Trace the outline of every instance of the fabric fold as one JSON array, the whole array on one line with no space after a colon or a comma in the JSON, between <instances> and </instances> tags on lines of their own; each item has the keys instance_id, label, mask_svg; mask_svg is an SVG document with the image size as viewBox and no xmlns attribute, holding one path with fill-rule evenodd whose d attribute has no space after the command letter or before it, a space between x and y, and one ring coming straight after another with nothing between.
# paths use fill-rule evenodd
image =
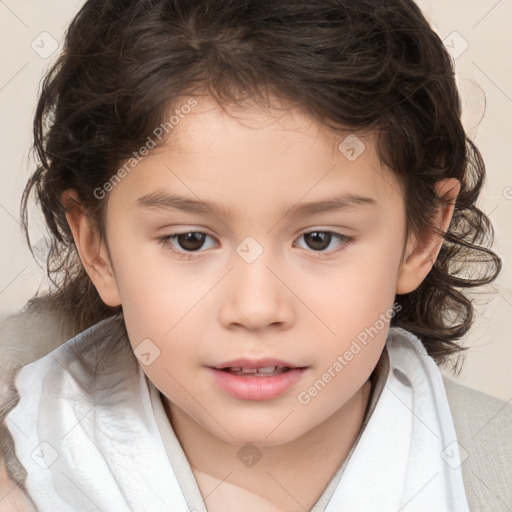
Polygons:
<instances>
[{"instance_id":1,"label":"fabric fold","mask_svg":"<svg viewBox=\"0 0 512 512\"><path fill-rule=\"evenodd\" d=\"M430 512L469 512L463 481L455 430L440 370L417 337L400 328L390 328L386 344L390 360L390 369L386 383L370 420L347 464L343 475L326 509L330 512L357 510L363 505L365 512Z\"/></svg>"},{"instance_id":2,"label":"fabric fold","mask_svg":"<svg viewBox=\"0 0 512 512\"><path fill-rule=\"evenodd\" d=\"M21 368L15 380L20 400L6 417L6 425L14 439L16 455L27 472L26 488L40 512L175 512L186 512L190 510L168 457L155 418L145 374L132 351L121 314L102 321L69 340L42 358ZM384 388L366 427L353 451L326 510L330 512L362 510L371 511L469 511L463 484L455 432L440 371L417 338L403 329L391 328L386 343L391 367Z\"/></svg>"},{"instance_id":3,"label":"fabric fold","mask_svg":"<svg viewBox=\"0 0 512 512\"><path fill-rule=\"evenodd\" d=\"M187 512L188 508L169 461L155 422L144 373L133 354L125 333L122 318L118 316L103 321L68 341L41 359L23 367L14 381L20 397L19 404L6 416L6 423L14 438L16 454L27 471L26 487L40 512L122 512L172 511Z\"/></svg>"}]
</instances>

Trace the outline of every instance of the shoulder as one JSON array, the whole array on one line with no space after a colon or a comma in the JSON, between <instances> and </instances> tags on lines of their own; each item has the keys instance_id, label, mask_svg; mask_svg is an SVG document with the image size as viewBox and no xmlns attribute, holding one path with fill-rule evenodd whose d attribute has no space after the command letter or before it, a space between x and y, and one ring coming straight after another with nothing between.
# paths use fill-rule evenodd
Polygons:
<instances>
[{"instance_id":1,"label":"shoulder","mask_svg":"<svg viewBox=\"0 0 512 512\"><path fill-rule=\"evenodd\" d=\"M508 402L461 384L443 374L443 380L452 415L461 457L463 479L471 510L512 510L512 437L512 398Z\"/></svg>"},{"instance_id":2,"label":"shoulder","mask_svg":"<svg viewBox=\"0 0 512 512\"><path fill-rule=\"evenodd\" d=\"M26 308L14 314L0 313L0 512L36 512L34 507L22 488L23 472L16 457L12 439L4 422L7 414L17 404L17 397L14 386L14 379L20 368L43 357L67 340L72 334L70 324L66 322L64 317L53 310L38 308ZM6 470L9 466L11 477Z\"/></svg>"},{"instance_id":3,"label":"shoulder","mask_svg":"<svg viewBox=\"0 0 512 512\"><path fill-rule=\"evenodd\" d=\"M512 449L512 399L508 401L503 400L459 383L443 374L443 380L454 421L458 427L463 428L463 434L475 440L480 439L490 444L489 448L496 444L497 439L492 436L498 432L501 433L499 446L503 448L507 447ZM512 459L512 450L504 454Z\"/></svg>"},{"instance_id":4,"label":"shoulder","mask_svg":"<svg viewBox=\"0 0 512 512\"><path fill-rule=\"evenodd\" d=\"M64 316L51 309L33 307L35 308L25 308L21 311L8 315L4 314L0 316L0 373L6 372L12 368L18 368L39 359L67 340L73 334L69 323Z\"/></svg>"}]
</instances>

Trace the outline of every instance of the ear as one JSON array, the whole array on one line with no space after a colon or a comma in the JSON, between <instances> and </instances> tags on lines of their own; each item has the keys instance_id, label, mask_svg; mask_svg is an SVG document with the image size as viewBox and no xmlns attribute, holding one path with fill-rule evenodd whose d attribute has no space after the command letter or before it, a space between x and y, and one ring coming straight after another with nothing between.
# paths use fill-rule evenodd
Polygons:
<instances>
[{"instance_id":1,"label":"ear","mask_svg":"<svg viewBox=\"0 0 512 512\"><path fill-rule=\"evenodd\" d=\"M108 306L114 307L121 305L120 294L105 240L100 236L98 229L91 225L91 220L80 203L76 191L68 188L61 196L62 203L64 207L68 224L72 232L76 247L85 270L92 281L103 301Z\"/></svg>"},{"instance_id":2,"label":"ear","mask_svg":"<svg viewBox=\"0 0 512 512\"><path fill-rule=\"evenodd\" d=\"M414 237L407 242L404 259L398 274L396 288L396 294L405 294L414 291L421 284L432 268L442 247L443 237L431 231L430 230L420 241ZM453 213L456 199L460 190L460 182L454 178L441 180L435 184L437 196L443 198L443 202L437 211L435 221L444 234L448 229Z\"/></svg>"}]
</instances>

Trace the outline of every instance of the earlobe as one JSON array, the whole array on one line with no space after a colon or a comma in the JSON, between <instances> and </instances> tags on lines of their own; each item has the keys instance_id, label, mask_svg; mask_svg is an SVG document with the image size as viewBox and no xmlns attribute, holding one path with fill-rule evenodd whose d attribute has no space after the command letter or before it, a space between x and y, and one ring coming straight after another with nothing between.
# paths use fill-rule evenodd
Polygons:
<instances>
[{"instance_id":1,"label":"earlobe","mask_svg":"<svg viewBox=\"0 0 512 512\"><path fill-rule=\"evenodd\" d=\"M401 266L397 277L396 290L396 294L404 294L409 293L418 288L430 271L436 260L441 249L443 241L443 237L430 231L422 240L418 240L414 237L408 240L404 256L404 260ZM442 197L444 201L440 206L435 221L444 234L448 230L453 214L456 199L460 191L460 182L454 178L438 181L435 186L438 197Z\"/></svg>"},{"instance_id":2,"label":"earlobe","mask_svg":"<svg viewBox=\"0 0 512 512\"><path fill-rule=\"evenodd\" d=\"M121 305L119 290L106 243L96 228L91 224L91 220L80 203L76 191L72 189L64 191L61 198L66 214L68 224L72 232L78 254L85 270L96 288L104 303L112 307Z\"/></svg>"}]
</instances>

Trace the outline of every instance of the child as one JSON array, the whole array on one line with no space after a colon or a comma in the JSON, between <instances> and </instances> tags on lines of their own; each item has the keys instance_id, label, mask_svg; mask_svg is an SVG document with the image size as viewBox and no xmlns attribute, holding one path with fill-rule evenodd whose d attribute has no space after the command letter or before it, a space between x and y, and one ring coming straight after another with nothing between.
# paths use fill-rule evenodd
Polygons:
<instances>
[{"instance_id":1,"label":"child","mask_svg":"<svg viewBox=\"0 0 512 512\"><path fill-rule=\"evenodd\" d=\"M2 369L9 380L2 401L3 496L19 493L18 509L46 512L205 511L462 511L511 506L511 412L506 403L443 378L438 367L466 348L458 343L472 325L473 305L458 289L491 283L501 268L500 258L482 244L493 234L488 218L475 206L486 171L479 152L464 132L451 59L413 1L199 0L88 0L69 26L62 55L45 79L35 117L35 148L41 164L28 183L23 200L25 227L28 197L34 189L52 236L47 268L55 286L47 295L34 297L21 317L4 324L4 338L53 348L49 353ZM20 322L34 322L27 340L18 336ZM476 276L472 265L484 254L483 272ZM50 333L37 326L59 320Z\"/></svg>"}]
</instances>

